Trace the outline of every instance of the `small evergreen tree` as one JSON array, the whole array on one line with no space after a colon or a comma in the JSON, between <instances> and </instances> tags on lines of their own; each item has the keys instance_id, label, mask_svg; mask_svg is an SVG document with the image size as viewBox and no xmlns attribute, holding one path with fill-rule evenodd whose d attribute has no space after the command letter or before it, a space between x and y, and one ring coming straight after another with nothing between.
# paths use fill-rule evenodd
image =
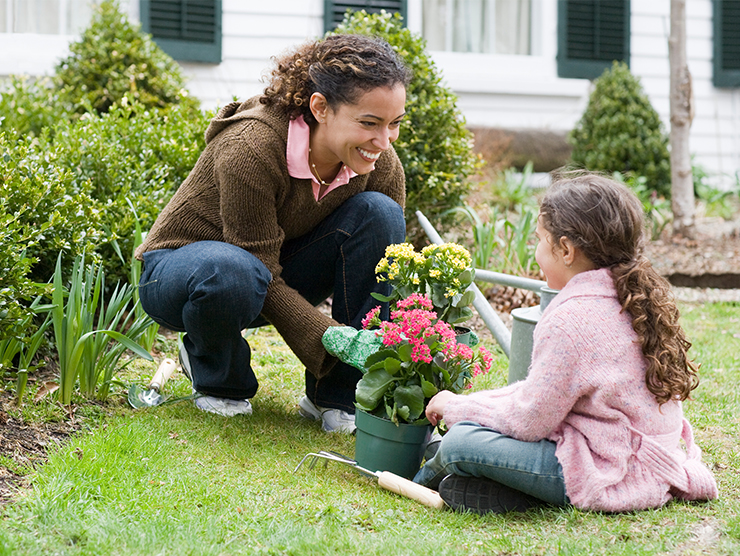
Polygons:
<instances>
[{"instance_id":1,"label":"small evergreen tree","mask_svg":"<svg viewBox=\"0 0 740 556\"><path fill-rule=\"evenodd\" d=\"M71 54L57 65L55 79L60 90L59 97L69 113L84 113L93 110L103 114L115 103L125 97L148 108L155 107L163 108L171 104L184 103L198 106L198 100L188 96L180 68L174 60L160 49L150 36L141 32L139 26L131 24L121 11L116 0L104 0L96 9L96 13L90 25L83 33L80 40L70 45Z\"/></svg>"},{"instance_id":2,"label":"small evergreen tree","mask_svg":"<svg viewBox=\"0 0 740 556\"><path fill-rule=\"evenodd\" d=\"M347 14L334 33L351 33L377 36L388 42L412 71L413 77L407 89L406 116L402 122L400 137L393 145L405 169L407 199L406 203L407 233L412 240L418 241L422 235L415 218L415 210L421 210L427 218L433 219L436 227L443 227L452 221L453 216L445 211L461 205L470 188L469 178L480 168L479 158L472 152L473 136L465 127L465 120L456 105L457 97L452 91L440 84L442 78L432 60L425 50L426 44L424 39L403 27L401 15L384 12L369 15L365 10Z\"/></svg>"},{"instance_id":3,"label":"small evergreen tree","mask_svg":"<svg viewBox=\"0 0 740 556\"><path fill-rule=\"evenodd\" d=\"M643 90L637 78L633 76L624 62L614 62L613 66L607 70L595 81L588 105L580 121L569 135L568 140L573 145L572 160L578 165L594 171L630 173L647 178L647 186L664 196L669 197L671 180L668 141L662 122Z\"/></svg>"}]
</instances>

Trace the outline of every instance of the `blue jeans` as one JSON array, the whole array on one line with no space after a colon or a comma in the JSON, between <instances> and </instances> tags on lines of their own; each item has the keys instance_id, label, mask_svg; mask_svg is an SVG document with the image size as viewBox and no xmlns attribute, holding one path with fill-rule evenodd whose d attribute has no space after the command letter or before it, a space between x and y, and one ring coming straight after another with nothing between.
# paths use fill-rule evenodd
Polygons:
<instances>
[{"instance_id":1,"label":"blue jeans","mask_svg":"<svg viewBox=\"0 0 740 556\"><path fill-rule=\"evenodd\" d=\"M194 388L199 392L220 397L237 399L250 398L257 393L258 383L250 364L251 350L241 334L241 330L269 324L260 314L271 278L270 272L258 258L243 249L227 243L203 241L172 250L157 250L144 253L144 266L139 291L143 309L159 324L172 330L186 332L184 343L190 359ZM405 238L405 223L401 207L387 196L377 192L363 192L348 199L313 230L304 236L283 242L280 258L283 280L315 306L333 294L332 317L340 323L360 328L362 319L368 311L380 303L370 296L371 291L389 295L391 289L386 282L378 283L375 277L375 267L389 244L402 242ZM361 375L360 371L340 362L320 381L306 371L306 394L317 405L354 411L355 386ZM388 308L386 303L382 313L388 319Z\"/></svg>"},{"instance_id":2,"label":"blue jeans","mask_svg":"<svg viewBox=\"0 0 740 556\"><path fill-rule=\"evenodd\" d=\"M535 442L525 442L503 435L492 429L484 427L472 422L461 422L452 426L443 437L437 453L414 477L415 482L436 489L443 478L450 474L487 478L551 504L560 506L569 504L561 466L555 455L555 443L547 440Z\"/></svg>"}]
</instances>

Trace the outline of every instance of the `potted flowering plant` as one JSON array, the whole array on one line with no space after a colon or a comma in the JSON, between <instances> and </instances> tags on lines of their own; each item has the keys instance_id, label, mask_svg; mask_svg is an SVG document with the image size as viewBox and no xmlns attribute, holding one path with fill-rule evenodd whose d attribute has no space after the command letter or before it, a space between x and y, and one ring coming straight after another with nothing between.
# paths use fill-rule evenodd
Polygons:
<instances>
[{"instance_id":1,"label":"potted flowering plant","mask_svg":"<svg viewBox=\"0 0 740 556\"><path fill-rule=\"evenodd\" d=\"M419 254L410 243L389 245L386 249L385 256L376 267L377 281L389 281L393 289L390 296L373 293L373 297L381 301L390 302L392 308L401 300L405 299L415 293L428 296L431 300L438 319L454 325L463 322L473 316L470 306L474 299L474 293L468 289L474 280L474 270L469 252L461 246L455 243L435 244L424 247Z\"/></svg>"},{"instance_id":2,"label":"potted flowering plant","mask_svg":"<svg viewBox=\"0 0 740 556\"><path fill-rule=\"evenodd\" d=\"M356 417L357 435L354 458L365 468L388 470L410 479L419 470L425 444L431 435L431 426L425 416L425 409L429 399L442 389L458 393L470 386L473 377L490 369L492 356L483 346L476 350L464 344L458 343L452 325L439 319L431 299L413 292L409 297L397 301L391 315L391 321L379 321L379 308L372 309L362 322L365 330L379 327L376 333L382 340L382 345L364 361L364 373L356 388Z\"/></svg>"},{"instance_id":3,"label":"potted flowering plant","mask_svg":"<svg viewBox=\"0 0 740 556\"><path fill-rule=\"evenodd\" d=\"M430 298L414 293L408 297L397 302L390 322L381 322L378 317L379 307L368 313L362 324L365 329L379 327L377 334L382 337L382 347L365 360L365 375L358 383L356 391L356 404L359 409L387 418L396 423L428 424L424 414L426 402L440 390L448 390L458 393L470 386L473 377L490 369L492 356L483 346L475 350L467 345L456 342L454 329L450 324L439 319Z\"/></svg>"}]
</instances>

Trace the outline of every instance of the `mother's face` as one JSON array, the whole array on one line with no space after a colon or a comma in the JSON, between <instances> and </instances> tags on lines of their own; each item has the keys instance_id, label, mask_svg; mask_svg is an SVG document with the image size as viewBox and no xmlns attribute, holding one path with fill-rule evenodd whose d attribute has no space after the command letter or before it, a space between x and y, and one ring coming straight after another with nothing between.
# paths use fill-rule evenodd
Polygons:
<instances>
[{"instance_id":1,"label":"mother's face","mask_svg":"<svg viewBox=\"0 0 740 556\"><path fill-rule=\"evenodd\" d=\"M319 160L325 165L342 162L358 174L366 174L372 171L379 156L385 150L398 138L401 121L405 113L406 91L402 84L391 87L379 87L365 92L352 104L341 104L334 111L327 105L323 96L317 93L312 98L311 107L318 122L312 144L314 160ZM318 95L318 100L324 99L323 102L313 102Z\"/></svg>"}]
</instances>

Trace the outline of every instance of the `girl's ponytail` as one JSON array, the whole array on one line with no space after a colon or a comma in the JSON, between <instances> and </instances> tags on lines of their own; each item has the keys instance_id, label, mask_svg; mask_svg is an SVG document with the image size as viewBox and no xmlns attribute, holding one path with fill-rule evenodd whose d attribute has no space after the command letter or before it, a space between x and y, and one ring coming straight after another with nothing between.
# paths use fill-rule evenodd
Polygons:
<instances>
[{"instance_id":1,"label":"girl's ponytail","mask_svg":"<svg viewBox=\"0 0 740 556\"><path fill-rule=\"evenodd\" d=\"M646 384L660 404L675 399L685 400L698 385L697 366L688 359L687 351L691 345L679 324L679 314L668 282L657 273L644 255L644 213L641 203L627 187L603 176L594 174L570 173L559 177L551 186L541 203L540 212L543 226L555 239L566 237L598 268L609 268L613 274L620 304L631 316L647 365Z\"/></svg>"},{"instance_id":2,"label":"girl's ponytail","mask_svg":"<svg viewBox=\"0 0 740 556\"><path fill-rule=\"evenodd\" d=\"M679 323L679 313L668 282L655 271L648 259L641 255L635 259L613 265L611 269L614 279L620 304L631 315L633 327L638 337L647 365L645 376L647 387L661 404L674 399L685 400L698 385L697 366L688 359L687 352L691 345Z\"/></svg>"}]
</instances>

